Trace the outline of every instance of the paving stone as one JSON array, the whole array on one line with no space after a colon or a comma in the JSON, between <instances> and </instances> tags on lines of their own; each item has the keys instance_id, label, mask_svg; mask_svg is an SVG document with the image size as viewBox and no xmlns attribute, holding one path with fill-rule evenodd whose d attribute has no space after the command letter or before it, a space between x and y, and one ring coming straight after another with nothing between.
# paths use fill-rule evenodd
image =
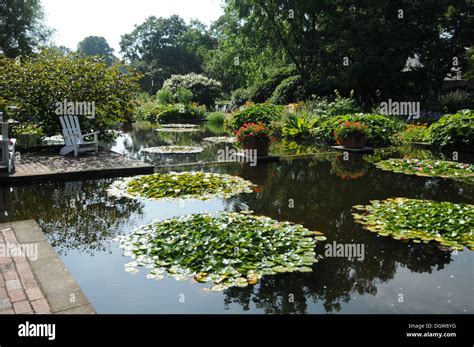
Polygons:
<instances>
[{"instance_id":1,"label":"paving stone","mask_svg":"<svg viewBox=\"0 0 474 347\"><path fill-rule=\"evenodd\" d=\"M95 311L92 305L88 304L87 305L83 305L78 307L62 311L55 313L62 314L95 314Z\"/></svg>"},{"instance_id":2,"label":"paving stone","mask_svg":"<svg viewBox=\"0 0 474 347\"><path fill-rule=\"evenodd\" d=\"M19 271L27 270L31 270L31 268L28 262L23 262L19 263L16 263L16 269Z\"/></svg>"},{"instance_id":3,"label":"paving stone","mask_svg":"<svg viewBox=\"0 0 474 347\"><path fill-rule=\"evenodd\" d=\"M16 314L20 314L33 313L33 311L28 301L26 300L22 301L21 301L13 303L13 307Z\"/></svg>"},{"instance_id":4,"label":"paving stone","mask_svg":"<svg viewBox=\"0 0 474 347\"><path fill-rule=\"evenodd\" d=\"M12 227L15 231L18 241L23 244L26 243L32 243L46 240L44 234L41 229L34 220L26 220L24 221L12 222Z\"/></svg>"},{"instance_id":5,"label":"paving stone","mask_svg":"<svg viewBox=\"0 0 474 347\"><path fill-rule=\"evenodd\" d=\"M0 264L0 273L9 272L7 271L12 271L16 268L14 268L14 263L12 262L5 264Z\"/></svg>"},{"instance_id":6,"label":"paving stone","mask_svg":"<svg viewBox=\"0 0 474 347\"><path fill-rule=\"evenodd\" d=\"M8 297L6 287L0 287L0 299L4 299Z\"/></svg>"},{"instance_id":7,"label":"paving stone","mask_svg":"<svg viewBox=\"0 0 474 347\"><path fill-rule=\"evenodd\" d=\"M27 298L25 293L23 289L14 289L16 290L9 291L8 294L10 298L10 301L14 303L19 301L26 300Z\"/></svg>"},{"instance_id":8,"label":"paving stone","mask_svg":"<svg viewBox=\"0 0 474 347\"><path fill-rule=\"evenodd\" d=\"M38 287L34 287L32 288L26 289L26 293L30 301L37 300L43 298L43 294L40 288Z\"/></svg>"},{"instance_id":9,"label":"paving stone","mask_svg":"<svg viewBox=\"0 0 474 347\"><path fill-rule=\"evenodd\" d=\"M5 282L3 278L3 276L0 272L0 287L4 287L5 286Z\"/></svg>"},{"instance_id":10,"label":"paving stone","mask_svg":"<svg viewBox=\"0 0 474 347\"><path fill-rule=\"evenodd\" d=\"M5 281L7 290L10 291L17 289L23 288L22 287L20 280L14 279L16 280L9 280Z\"/></svg>"},{"instance_id":11,"label":"paving stone","mask_svg":"<svg viewBox=\"0 0 474 347\"><path fill-rule=\"evenodd\" d=\"M0 310L0 315L7 314L15 314L14 310L10 309L6 309L4 310Z\"/></svg>"},{"instance_id":12,"label":"paving stone","mask_svg":"<svg viewBox=\"0 0 474 347\"><path fill-rule=\"evenodd\" d=\"M21 282L24 289L29 289L33 288L38 287L38 284L35 278L27 278L25 279L21 279Z\"/></svg>"},{"instance_id":13,"label":"paving stone","mask_svg":"<svg viewBox=\"0 0 474 347\"><path fill-rule=\"evenodd\" d=\"M7 264L13 263L12 262L12 258L10 257L0 257L0 265Z\"/></svg>"},{"instance_id":14,"label":"paving stone","mask_svg":"<svg viewBox=\"0 0 474 347\"><path fill-rule=\"evenodd\" d=\"M17 240L14 233L12 229L8 228L3 230L2 231L3 237L6 243L17 243Z\"/></svg>"},{"instance_id":15,"label":"paving stone","mask_svg":"<svg viewBox=\"0 0 474 347\"><path fill-rule=\"evenodd\" d=\"M7 281L12 280L19 279L18 273L15 271L7 271L9 272L4 272L3 275L4 280Z\"/></svg>"},{"instance_id":16,"label":"paving stone","mask_svg":"<svg viewBox=\"0 0 474 347\"><path fill-rule=\"evenodd\" d=\"M36 300L31 302L32 305L35 312L38 313L50 313L50 307L46 300L44 298L42 299Z\"/></svg>"},{"instance_id":17,"label":"paving stone","mask_svg":"<svg viewBox=\"0 0 474 347\"><path fill-rule=\"evenodd\" d=\"M0 299L0 310L4 309L8 309L12 307L11 303L9 298L2 298L4 299Z\"/></svg>"}]
</instances>

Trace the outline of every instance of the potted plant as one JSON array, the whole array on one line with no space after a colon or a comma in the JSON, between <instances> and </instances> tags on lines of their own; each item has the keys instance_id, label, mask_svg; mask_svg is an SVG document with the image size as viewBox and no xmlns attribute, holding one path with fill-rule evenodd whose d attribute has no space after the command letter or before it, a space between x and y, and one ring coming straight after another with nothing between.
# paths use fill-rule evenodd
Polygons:
<instances>
[{"instance_id":1,"label":"potted plant","mask_svg":"<svg viewBox=\"0 0 474 347\"><path fill-rule=\"evenodd\" d=\"M338 126L335 130L333 134L336 140L336 143L345 147L352 148L359 148L364 147L367 141L368 132L368 128L366 125L359 122L355 122L345 121Z\"/></svg>"},{"instance_id":2,"label":"potted plant","mask_svg":"<svg viewBox=\"0 0 474 347\"><path fill-rule=\"evenodd\" d=\"M244 149L249 150L256 150L258 156L264 156L268 155L268 151L271 141L269 128L268 130L263 123L245 123L236 133L237 141L242 145Z\"/></svg>"}]
</instances>

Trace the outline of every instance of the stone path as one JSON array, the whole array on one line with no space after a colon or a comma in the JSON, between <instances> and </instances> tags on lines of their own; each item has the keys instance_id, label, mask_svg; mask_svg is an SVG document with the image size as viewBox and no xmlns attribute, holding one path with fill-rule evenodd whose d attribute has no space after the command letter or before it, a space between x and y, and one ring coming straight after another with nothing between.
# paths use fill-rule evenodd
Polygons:
<instances>
[{"instance_id":1,"label":"stone path","mask_svg":"<svg viewBox=\"0 0 474 347\"><path fill-rule=\"evenodd\" d=\"M24 221L0 224L0 314L42 314L57 313L61 314L76 313L95 313L93 308L54 250L46 240L43 233L34 220Z\"/></svg>"}]
</instances>

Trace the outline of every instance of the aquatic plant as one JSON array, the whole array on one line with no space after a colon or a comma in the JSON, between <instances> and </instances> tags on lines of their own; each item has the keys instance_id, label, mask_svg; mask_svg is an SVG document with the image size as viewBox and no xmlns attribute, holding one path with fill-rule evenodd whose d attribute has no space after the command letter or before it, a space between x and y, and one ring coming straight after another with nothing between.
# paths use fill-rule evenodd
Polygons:
<instances>
[{"instance_id":1,"label":"aquatic plant","mask_svg":"<svg viewBox=\"0 0 474 347\"><path fill-rule=\"evenodd\" d=\"M166 174L158 173L151 175L147 175L124 178L114 181L109 188L109 193L114 196L123 196L131 198L137 198L139 197L153 200L166 199L187 199L192 198L202 200L206 200L214 198L225 198L245 192L251 194L253 183L236 176L222 174L198 172L183 172L181 173L168 173Z\"/></svg>"},{"instance_id":2,"label":"aquatic plant","mask_svg":"<svg viewBox=\"0 0 474 347\"><path fill-rule=\"evenodd\" d=\"M314 250L317 241L327 240L321 233L310 231L301 225L278 221L265 216L257 216L247 211L239 213L229 212L220 212L216 214L195 214L158 221L135 229L129 234L117 238L125 255L133 257L135 261L124 265L127 272L135 272L140 265L150 269L147 278L162 279L165 272L179 280L193 276L197 282L213 282L212 290L219 291L235 286L243 287L257 283L261 276L289 272L312 272L311 267L317 260Z\"/></svg>"},{"instance_id":3,"label":"aquatic plant","mask_svg":"<svg viewBox=\"0 0 474 347\"><path fill-rule=\"evenodd\" d=\"M439 202L435 201L403 198L392 198L381 201L373 200L369 206L357 205L352 207L364 213L352 213L356 222L362 224L364 228L381 236L389 236L397 240L406 240L411 239L415 243L435 241L442 246L460 250L465 246L472 250L474 249L474 205L464 204L456 204L449 202Z\"/></svg>"}]
</instances>

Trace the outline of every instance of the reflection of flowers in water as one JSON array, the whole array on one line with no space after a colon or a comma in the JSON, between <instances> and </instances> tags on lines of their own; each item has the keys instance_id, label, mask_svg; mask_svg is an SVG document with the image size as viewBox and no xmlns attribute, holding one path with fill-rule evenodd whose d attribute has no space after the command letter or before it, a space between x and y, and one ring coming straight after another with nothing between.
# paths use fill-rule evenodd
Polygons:
<instances>
[{"instance_id":1,"label":"reflection of flowers in water","mask_svg":"<svg viewBox=\"0 0 474 347\"><path fill-rule=\"evenodd\" d=\"M199 153L203 151L203 147L185 146L159 146L157 147L153 147L145 148L143 151L147 153L156 154L192 154Z\"/></svg>"},{"instance_id":2,"label":"reflection of flowers in water","mask_svg":"<svg viewBox=\"0 0 474 347\"><path fill-rule=\"evenodd\" d=\"M357 179L363 177L366 173L368 169L367 163L362 157L358 156L353 156L345 160L343 153L337 153L336 157L332 163L331 172L332 173L343 179Z\"/></svg>"}]
</instances>

